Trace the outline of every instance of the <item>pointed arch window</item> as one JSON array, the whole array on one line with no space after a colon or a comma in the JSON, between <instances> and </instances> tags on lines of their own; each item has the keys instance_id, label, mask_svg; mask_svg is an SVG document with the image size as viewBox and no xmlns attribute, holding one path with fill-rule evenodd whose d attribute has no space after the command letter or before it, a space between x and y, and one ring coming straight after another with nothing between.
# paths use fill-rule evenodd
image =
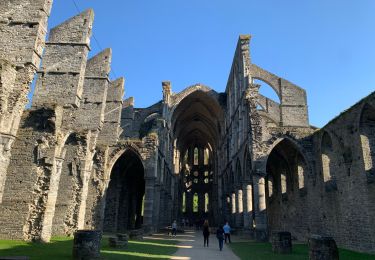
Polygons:
<instances>
[{"instance_id":1,"label":"pointed arch window","mask_svg":"<svg viewBox=\"0 0 375 260\"><path fill-rule=\"evenodd\" d=\"M205 193L205 212L207 213L209 210L209 194L207 193Z\"/></svg>"},{"instance_id":2,"label":"pointed arch window","mask_svg":"<svg viewBox=\"0 0 375 260\"><path fill-rule=\"evenodd\" d=\"M194 165L198 165L199 161L199 151L197 147L195 147L194 150Z\"/></svg>"},{"instance_id":3,"label":"pointed arch window","mask_svg":"<svg viewBox=\"0 0 375 260\"><path fill-rule=\"evenodd\" d=\"M196 213L198 212L199 206L199 201L198 194L196 193L194 193L193 198L193 212Z\"/></svg>"}]
</instances>

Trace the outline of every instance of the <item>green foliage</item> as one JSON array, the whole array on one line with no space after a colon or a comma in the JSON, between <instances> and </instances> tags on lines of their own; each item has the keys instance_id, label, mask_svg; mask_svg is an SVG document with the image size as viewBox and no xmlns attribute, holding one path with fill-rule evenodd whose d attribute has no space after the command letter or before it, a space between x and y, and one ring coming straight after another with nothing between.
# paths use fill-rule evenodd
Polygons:
<instances>
[{"instance_id":1,"label":"green foliage","mask_svg":"<svg viewBox=\"0 0 375 260\"><path fill-rule=\"evenodd\" d=\"M0 258L3 256L29 256L33 260L56 260L71 259L73 242L72 238L61 237L52 239L50 243L28 243L23 241L5 240L0 240ZM169 259L173 253L177 252L177 241L173 240L167 240L159 239L136 241L129 241L128 248L119 250L108 247L108 238L103 236L101 252L102 259L106 259L110 260L115 259L142 259L139 257L154 259Z\"/></svg>"},{"instance_id":2,"label":"green foliage","mask_svg":"<svg viewBox=\"0 0 375 260\"><path fill-rule=\"evenodd\" d=\"M242 259L251 260L265 260L269 259L276 260L297 260L308 259L308 249L307 245L303 244L297 244L293 245L293 250L292 254L286 254L284 255L280 254L276 254L272 252L272 248L270 243L246 242L237 242L230 244L230 246L234 253ZM343 249L339 249L340 260L375 260L375 255L364 254Z\"/></svg>"}]
</instances>

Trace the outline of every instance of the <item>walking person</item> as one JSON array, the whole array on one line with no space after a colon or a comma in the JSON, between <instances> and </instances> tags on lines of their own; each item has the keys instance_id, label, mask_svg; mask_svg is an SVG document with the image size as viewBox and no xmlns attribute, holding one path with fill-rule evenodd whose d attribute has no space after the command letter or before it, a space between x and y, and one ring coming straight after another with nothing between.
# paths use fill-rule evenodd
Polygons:
<instances>
[{"instance_id":1,"label":"walking person","mask_svg":"<svg viewBox=\"0 0 375 260\"><path fill-rule=\"evenodd\" d=\"M231 232L231 228L228 222L226 222L226 223L223 227L225 238L225 243L227 243L227 239L229 243L231 243L230 232Z\"/></svg>"},{"instance_id":2,"label":"walking person","mask_svg":"<svg viewBox=\"0 0 375 260\"><path fill-rule=\"evenodd\" d=\"M205 220L203 225L203 229L204 243L204 248L207 244L207 247L209 247L209 238L210 232L208 220Z\"/></svg>"},{"instance_id":3,"label":"walking person","mask_svg":"<svg viewBox=\"0 0 375 260\"><path fill-rule=\"evenodd\" d=\"M218 240L219 244L219 248L221 252L223 248L224 235L224 231L221 225L220 225L217 230L216 232L216 236Z\"/></svg>"},{"instance_id":4,"label":"walking person","mask_svg":"<svg viewBox=\"0 0 375 260\"><path fill-rule=\"evenodd\" d=\"M176 236L177 232L177 224L175 219L174 222L172 224L172 237L173 235Z\"/></svg>"}]
</instances>

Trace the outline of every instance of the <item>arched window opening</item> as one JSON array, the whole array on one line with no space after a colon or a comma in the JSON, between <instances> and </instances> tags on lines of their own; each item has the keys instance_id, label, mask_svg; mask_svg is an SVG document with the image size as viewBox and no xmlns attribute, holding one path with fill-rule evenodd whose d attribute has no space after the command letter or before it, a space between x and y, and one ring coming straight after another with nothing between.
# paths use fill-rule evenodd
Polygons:
<instances>
[{"instance_id":1,"label":"arched window opening","mask_svg":"<svg viewBox=\"0 0 375 260\"><path fill-rule=\"evenodd\" d=\"M207 213L209 210L209 197L208 193L205 193L205 212Z\"/></svg>"},{"instance_id":2,"label":"arched window opening","mask_svg":"<svg viewBox=\"0 0 375 260\"><path fill-rule=\"evenodd\" d=\"M286 171L282 171L280 176L281 190L282 194L286 194L287 192L287 178Z\"/></svg>"},{"instance_id":3,"label":"arched window opening","mask_svg":"<svg viewBox=\"0 0 375 260\"><path fill-rule=\"evenodd\" d=\"M331 159L333 155L332 142L331 138L327 132L326 131L323 135L321 145L321 150L322 156L321 154L322 160L322 166L323 178L324 182L329 182L332 178L332 163Z\"/></svg>"},{"instance_id":4,"label":"arched window opening","mask_svg":"<svg viewBox=\"0 0 375 260\"><path fill-rule=\"evenodd\" d=\"M198 212L199 206L199 201L198 194L196 193L194 193L193 198L193 212L196 213Z\"/></svg>"},{"instance_id":5,"label":"arched window opening","mask_svg":"<svg viewBox=\"0 0 375 260\"><path fill-rule=\"evenodd\" d=\"M305 188L305 180L306 164L304 160L300 154L297 159L297 171L298 183L298 187L300 190Z\"/></svg>"},{"instance_id":6,"label":"arched window opening","mask_svg":"<svg viewBox=\"0 0 375 260\"><path fill-rule=\"evenodd\" d=\"M258 79L253 79L253 83L261 85L260 86L259 90L259 94L260 94L269 99L280 104L280 99L277 93L276 92L269 84L262 80Z\"/></svg>"},{"instance_id":7,"label":"arched window opening","mask_svg":"<svg viewBox=\"0 0 375 260\"><path fill-rule=\"evenodd\" d=\"M368 180L368 182L375 182L375 108L367 103L363 109L361 114L360 123L360 138L362 150L364 167Z\"/></svg>"},{"instance_id":8,"label":"arched window opening","mask_svg":"<svg viewBox=\"0 0 375 260\"><path fill-rule=\"evenodd\" d=\"M204 153L204 165L208 165L209 163L209 152L208 148L205 148Z\"/></svg>"},{"instance_id":9,"label":"arched window opening","mask_svg":"<svg viewBox=\"0 0 375 260\"><path fill-rule=\"evenodd\" d=\"M142 202L141 215L143 218L144 214L144 207L145 199L145 195L143 195Z\"/></svg>"},{"instance_id":10,"label":"arched window opening","mask_svg":"<svg viewBox=\"0 0 375 260\"><path fill-rule=\"evenodd\" d=\"M268 197L272 197L274 193L273 187L274 183L273 185L274 180L273 182L273 178L272 176L268 176Z\"/></svg>"},{"instance_id":11,"label":"arched window opening","mask_svg":"<svg viewBox=\"0 0 375 260\"><path fill-rule=\"evenodd\" d=\"M194 165L198 165L199 161L199 151L197 147L195 147L194 150Z\"/></svg>"},{"instance_id":12,"label":"arched window opening","mask_svg":"<svg viewBox=\"0 0 375 260\"><path fill-rule=\"evenodd\" d=\"M182 212L185 213L186 211L186 194L187 193L183 192L182 201Z\"/></svg>"}]
</instances>

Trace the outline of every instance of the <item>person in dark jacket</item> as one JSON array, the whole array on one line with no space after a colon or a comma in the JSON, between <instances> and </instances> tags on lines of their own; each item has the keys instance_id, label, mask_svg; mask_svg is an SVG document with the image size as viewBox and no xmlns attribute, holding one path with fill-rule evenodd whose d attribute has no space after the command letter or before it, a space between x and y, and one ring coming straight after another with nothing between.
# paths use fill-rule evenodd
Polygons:
<instances>
[{"instance_id":1,"label":"person in dark jacket","mask_svg":"<svg viewBox=\"0 0 375 260\"><path fill-rule=\"evenodd\" d=\"M216 232L216 236L218 240L219 244L219 248L221 252L222 251L224 238L224 231L222 227L222 225L220 225L217 230Z\"/></svg>"},{"instance_id":2,"label":"person in dark jacket","mask_svg":"<svg viewBox=\"0 0 375 260\"><path fill-rule=\"evenodd\" d=\"M204 248L207 244L207 248L209 245L209 238L210 232L208 220L205 220L203 225L203 229L204 243Z\"/></svg>"}]
</instances>

